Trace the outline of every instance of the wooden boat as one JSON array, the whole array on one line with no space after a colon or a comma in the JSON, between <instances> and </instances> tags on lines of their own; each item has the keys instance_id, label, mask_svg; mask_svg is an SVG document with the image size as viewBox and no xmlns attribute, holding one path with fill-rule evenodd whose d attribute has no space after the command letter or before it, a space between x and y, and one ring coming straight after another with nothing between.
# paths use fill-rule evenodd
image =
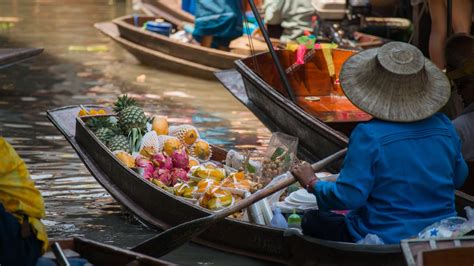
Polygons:
<instances>
[{"instance_id":1,"label":"wooden boat","mask_svg":"<svg viewBox=\"0 0 474 266\"><path fill-rule=\"evenodd\" d=\"M149 21L153 21L157 18L153 16L138 16L138 26L134 25L134 16L123 16L112 21L118 26L121 37L135 43L153 50L161 52L177 58L216 69L228 69L233 68L234 62L236 60L244 58L244 56L237 54L216 49L209 48L194 44L183 43L172 39L166 36L148 31L142 28L143 24Z\"/></svg>"},{"instance_id":2,"label":"wooden boat","mask_svg":"<svg viewBox=\"0 0 474 266\"><path fill-rule=\"evenodd\" d=\"M142 11L149 16L161 17L175 25L182 27L186 23L194 23L194 16L181 9L180 1L174 0L142 0ZM352 49L366 49L380 46L391 40L389 40L376 36L359 32L353 32L353 39L358 43L354 43L355 47ZM271 39L274 46L279 46L279 39ZM255 39L264 42L263 36L260 35L254 36ZM246 5L245 9L249 12L250 8L247 1L243 1ZM329 39L318 39L318 42L331 42ZM255 1L257 6L261 6L264 1Z\"/></svg>"},{"instance_id":3,"label":"wooden boat","mask_svg":"<svg viewBox=\"0 0 474 266\"><path fill-rule=\"evenodd\" d=\"M298 149L299 156L303 159L312 162L325 157L347 146L348 142L348 136L357 123L369 120L370 116L361 111L351 104L343 95L337 79L342 63L354 52L346 50L334 49L331 51L333 64L327 63L322 50L318 50L313 59L292 72L288 77L297 98L297 103L293 103L288 99L279 79L278 73L269 54L265 53L236 62L237 71L227 71L216 74L218 78L231 93L245 105L272 131L280 131L298 137L300 145ZM462 189L456 192L456 201L459 212L463 206L474 206L474 189L473 174L471 170L469 180ZM277 51L278 55L284 68L291 66L295 61L295 54L290 51ZM337 165L329 170L338 171L341 165ZM310 101L308 97L318 97L319 101ZM333 70L328 70L328 65L335 65ZM328 72L335 73L332 78Z\"/></svg>"},{"instance_id":4,"label":"wooden boat","mask_svg":"<svg viewBox=\"0 0 474 266\"><path fill-rule=\"evenodd\" d=\"M145 180L128 168L122 165L85 125L82 119L76 118L80 106L72 106L47 111L48 117L71 144L87 167L97 180L114 198L146 224L156 229L165 229L178 224L211 214L209 210L197 206L164 190ZM235 219L228 218L204 232L195 242L211 247L229 252L253 257L273 262L301 264L352 265L404 265L404 260L400 245L362 245L322 240L296 235L285 236L284 231L277 228L253 224ZM214 146L213 153L213 159L220 162L225 158L226 152ZM89 108L97 108L95 105Z\"/></svg>"},{"instance_id":5,"label":"wooden boat","mask_svg":"<svg viewBox=\"0 0 474 266\"><path fill-rule=\"evenodd\" d=\"M70 250L74 251L93 265L166 265L176 265L169 262L161 260L128 250L109 245L104 244L91 240L83 238L72 238L74 239L58 240L52 240L50 244L58 242L63 250Z\"/></svg>"},{"instance_id":6,"label":"wooden boat","mask_svg":"<svg viewBox=\"0 0 474 266\"><path fill-rule=\"evenodd\" d=\"M458 265L458 266L465 265L474 265L474 237L468 236L469 237L454 238L423 240L403 240L401 243L407 266L411 266Z\"/></svg>"},{"instance_id":7,"label":"wooden boat","mask_svg":"<svg viewBox=\"0 0 474 266\"><path fill-rule=\"evenodd\" d=\"M40 48L2 48L4 49L0 49L0 69L5 68L32 58L42 53L44 49Z\"/></svg>"},{"instance_id":8,"label":"wooden boat","mask_svg":"<svg viewBox=\"0 0 474 266\"><path fill-rule=\"evenodd\" d=\"M101 23L96 23L94 26L101 31L101 32L115 41L137 58L141 63L162 69L164 69L185 75L190 75L202 78L213 79L214 77L212 73L219 69L207 66L169 55L166 53L150 49L121 37L117 27L114 23L106 22Z\"/></svg>"}]
</instances>

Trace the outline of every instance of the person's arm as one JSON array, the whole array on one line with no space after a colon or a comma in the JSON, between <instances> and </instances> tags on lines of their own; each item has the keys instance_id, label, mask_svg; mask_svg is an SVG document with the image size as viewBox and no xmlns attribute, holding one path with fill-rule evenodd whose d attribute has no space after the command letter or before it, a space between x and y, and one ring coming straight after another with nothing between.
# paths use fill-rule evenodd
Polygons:
<instances>
[{"instance_id":1,"label":"person's arm","mask_svg":"<svg viewBox=\"0 0 474 266\"><path fill-rule=\"evenodd\" d=\"M360 125L353 132L350 139L348 151L344 161L344 165L336 182L330 182L322 181L316 182L313 187L318 203L319 209L324 210L339 210L356 209L364 205L372 189L374 181L374 170L378 154L378 144L376 140L368 130L365 125Z\"/></svg>"},{"instance_id":2,"label":"person's arm","mask_svg":"<svg viewBox=\"0 0 474 266\"><path fill-rule=\"evenodd\" d=\"M469 170L462 154L462 146L464 141L466 141L465 137L465 133L464 131L469 129L464 124L469 122L466 116L460 116L454 120L452 124L450 123L448 124L451 131L454 136L455 140L455 146L457 154L455 161L454 173L453 182L456 189L461 188L467 178Z\"/></svg>"}]
</instances>

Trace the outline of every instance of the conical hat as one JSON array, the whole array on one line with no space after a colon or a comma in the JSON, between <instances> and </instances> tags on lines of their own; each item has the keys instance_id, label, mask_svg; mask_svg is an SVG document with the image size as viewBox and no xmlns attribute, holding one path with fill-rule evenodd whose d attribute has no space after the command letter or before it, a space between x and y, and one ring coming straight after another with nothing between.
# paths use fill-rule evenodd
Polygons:
<instances>
[{"instance_id":1,"label":"conical hat","mask_svg":"<svg viewBox=\"0 0 474 266\"><path fill-rule=\"evenodd\" d=\"M434 114L444 106L450 97L450 84L443 72L430 61L424 57L420 50L410 44L399 42L390 42L381 47L363 51L350 57L343 65L339 78L344 93L351 102L362 110L377 118L388 121L401 122L408 122L422 120Z\"/></svg>"}]
</instances>

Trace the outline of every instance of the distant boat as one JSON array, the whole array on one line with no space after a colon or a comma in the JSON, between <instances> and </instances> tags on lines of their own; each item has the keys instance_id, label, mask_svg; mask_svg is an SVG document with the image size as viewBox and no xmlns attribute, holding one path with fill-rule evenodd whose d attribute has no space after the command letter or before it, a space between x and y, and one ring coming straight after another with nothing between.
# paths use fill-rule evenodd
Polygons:
<instances>
[{"instance_id":1,"label":"distant boat","mask_svg":"<svg viewBox=\"0 0 474 266\"><path fill-rule=\"evenodd\" d=\"M1 48L0 51L0 69L5 68L32 58L42 53L44 49L40 48Z\"/></svg>"}]
</instances>

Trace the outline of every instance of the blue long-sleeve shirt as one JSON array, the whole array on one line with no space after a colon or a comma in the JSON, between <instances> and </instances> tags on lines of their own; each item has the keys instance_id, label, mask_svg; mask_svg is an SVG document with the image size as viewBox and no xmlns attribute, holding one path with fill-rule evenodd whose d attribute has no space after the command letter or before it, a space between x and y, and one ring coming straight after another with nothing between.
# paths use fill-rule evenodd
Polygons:
<instances>
[{"instance_id":1,"label":"blue long-sleeve shirt","mask_svg":"<svg viewBox=\"0 0 474 266\"><path fill-rule=\"evenodd\" d=\"M347 154L337 182L318 182L313 186L320 210L352 210L346 217L348 229L356 241L362 239L369 233L378 235L386 243L398 243L402 239L414 236L425 227L444 218L456 215L454 199L455 188L461 187L467 177L468 169L461 153L461 142L450 120L444 115L440 113L421 121L409 123L388 122L375 119L357 126L351 135Z\"/></svg>"}]
</instances>

